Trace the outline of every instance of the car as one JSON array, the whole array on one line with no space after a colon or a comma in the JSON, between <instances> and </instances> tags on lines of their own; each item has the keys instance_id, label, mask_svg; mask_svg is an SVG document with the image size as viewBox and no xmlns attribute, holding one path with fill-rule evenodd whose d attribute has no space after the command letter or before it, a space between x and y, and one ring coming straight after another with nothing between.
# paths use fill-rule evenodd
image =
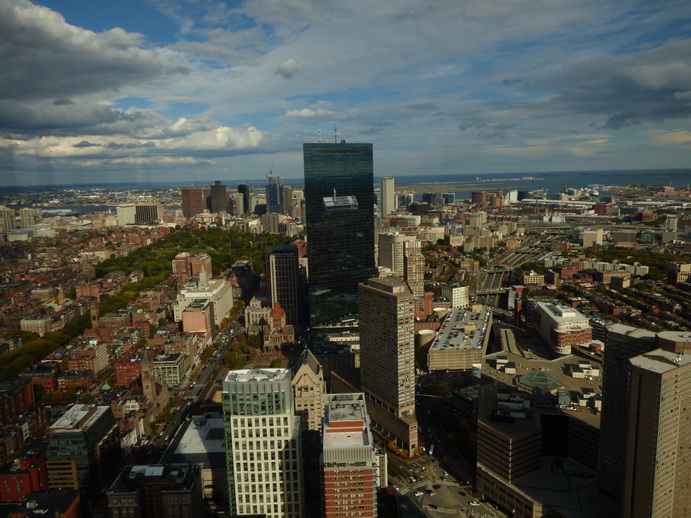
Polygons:
<instances>
[{"instance_id":1,"label":"car","mask_svg":"<svg viewBox=\"0 0 691 518\"><path fill-rule=\"evenodd\" d=\"M480 503L477 501L472 501L468 503L470 504L468 505L473 506L480 506Z\"/></svg>"},{"instance_id":2,"label":"car","mask_svg":"<svg viewBox=\"0 0 691 518\"><path fill-rule=\"evenodd\" d=\"M438 484L434 484L436 485L433 485L433 486L434 489L438 489L442 486Z\"/></svg>"},{"instance_id":3,"label":"car","mask_svg":"<svg viewBox=\"0 0 691 518\"><path fill-rule=\"evenodd\" d=\"M433 509L438 509L438 506L434 504L429 504L429 507Z\"/></svg>"},{"instance_id":4,"label":"car","mask_svg":"<svg viewBox=\"0 0 691 518\"><path fill-rule=\"evenodd\" d=\"M418 491L413 494L417 497L419 497L423 496L424 493L420 491Z\"/></svg>"}]
</instances>

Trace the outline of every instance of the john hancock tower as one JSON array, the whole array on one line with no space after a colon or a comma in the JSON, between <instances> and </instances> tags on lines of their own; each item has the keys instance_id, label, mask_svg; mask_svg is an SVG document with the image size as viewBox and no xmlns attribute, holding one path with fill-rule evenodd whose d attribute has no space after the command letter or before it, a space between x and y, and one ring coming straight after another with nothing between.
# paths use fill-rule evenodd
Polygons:
<instances>
[{"instance_id":1,"label":"john hancock tower","mask_svg":"<svg viewBox=\"0 0 691 518\"><path fill-rule=\"evenodd\" d=\"M358 284L377 275L374 260L374 203L373 180L373 147L371 143L341 143L303 143L305 179L306 225L309 265L309 287L310 325L314 327L358 316Z\"/></svg>"}]
</instances>

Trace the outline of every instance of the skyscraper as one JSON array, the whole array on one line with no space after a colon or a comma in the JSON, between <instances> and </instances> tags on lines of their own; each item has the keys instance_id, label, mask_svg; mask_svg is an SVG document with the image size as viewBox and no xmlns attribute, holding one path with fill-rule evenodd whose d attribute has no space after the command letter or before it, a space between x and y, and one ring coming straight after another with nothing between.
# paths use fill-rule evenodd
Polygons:
<instances>
[{"instance_id":1,"label":"skyscraper","mask_svg":"<svg viewBox=\"0 0 691 518\"><path fill-rule=\"evenodd\" d=\"M360 315L360 338L361 386L366 395L369 415L376 424L396 437L398 444L413 455L418 443L417 419L415 413L414 331L415 298L405 283L397 277L371 278L359 285Z\"/></svg>"},{"instance_id":2,"label":"skyscraper","mask_svg":"<svg viewBox=\"0 0 691 518\"><path fill-rule=\"evenodd\" d=\"M243 206L241 210L239 210L239 214L245 214L250 213L252 208L250 205L250 198L249 189L247 185L241 184L238 187L238 193L242 194L243 200Z\"/></svg>"},{"instance_id":3,"label":"skyscraper","mask_svg":"<svg viewBox=\"0 0 691 518\"><path fill-rule=\"evenodd\" d=\"M669 516L691 516L691 490L689 481L691 477L691 450L688 439L691 431L691 357L658 349L631 359L630 396L626 448L622 516L632 517Z\"/></svg>"},{"instance_id":4,"label":"skyscraper","mask_svg":"<svg viewBox=\"0 0 691 518\"><path fill-rule=\"evenodd\" d=\"M282 214L284 210L284 194L281 177L279 176L273 176L271 170L267 176L266 185L266 190L267 212L281 213Z\"/></svg>"},{"instance_id":5,"label":"skyscraper","mask_svg":"<svg viewBox=\"0 0 691 518\"><path fill-rule=\"evenodd\" d=\"M607 327L604 353L603 404L601 423L599 465L598 470L599 484L602 489L618 497L621 493L625 461L625 443L629 389L630 359L655 349L655 333L621 324L615 324Z\"/></svg>"},{"instance_id":6,"label":"skyscraper","mask_svg":"<svg viewBox=\"0 0 691 518\"><path fill-rule=\"evenodd\" d=\"M380 191L380 206L382 217L386 217L396 209L396 202L394 178L390 177L383 177L380 181L381 190Z\"/></svg>"},{"instance_id":7,"label":"skyscraper","mask_svg":"<svg viewBox=\"0 0 691 518\"><path fill-rule=\"evenodd\" d=\"M186 187L181 189L183 214L186 218L190 218L211 208L210 202L211 188L193 187Z\"/></svg>"},{"instance_id":8,"label":"skyscraper","mask_svg":"<svg viewBox=\"0 0 691 518\"><path fill-rule=\"evenodd\" d=\"M224 211L228 212L228 207L229 195L226 186L217 179L210 188L210 193L211 213L218 213Z\"/></svg>"},{"instance_id":9,"label":"skyscraper","mask_svg":"<svg viewBox=\"0 0 691 518\"><path fill-rule=\"evenodd\" d=\"M225 425L229 499L231 515L263 515L269 518L298 518L302 516L302 459L300 443L300 419L294 414L291 387L291 374L289 369L267 369L230 370L223 383L222 402Z\"/></svg>"},{"instance_id":10,"label":"skyscraper","mask_svg":"<svg viewBox=\"0 0 691 518\"><path fill-rule=\"evenodd\" d=\"M294 325L300 325L302 297L302 285L300 277L300 270L297 247L293 245L267 247L265 251L265 273L267 288L269 292L272 306L279 303L285 312L287 324Z\"/></svg>"},{"instance_id":11,"label":"skyscraper","mask_svg":"<svg viewBox=\"0 0 691 518\"><path fill-rule=\"evenodd\" d=\"M373 180L373 144L358 143L348 144L343 141L339 144L317 143L303 144L305 176L306 226L308 245L310 324L314 326L336 321L358 312L357 297L358 284L376 275L374 260L374 203Z\"/></svg>"}]
</instances>

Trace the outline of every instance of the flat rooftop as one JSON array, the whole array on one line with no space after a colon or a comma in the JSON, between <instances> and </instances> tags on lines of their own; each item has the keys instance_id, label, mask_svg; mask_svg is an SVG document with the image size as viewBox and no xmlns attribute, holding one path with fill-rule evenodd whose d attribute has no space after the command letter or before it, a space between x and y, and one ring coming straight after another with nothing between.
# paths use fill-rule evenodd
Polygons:
<instances>
[{"instance_id":1,"label":"flat rooftop","mask_svg":"<svg viewBox=\"0 0 691 518\"><path fill-rule=\"evenodd\" d=\"M66 411L54 424L50 426L51 431L68 430L77 430L86 429L94 423L104 414L111 409L107 406L97 406L89 404L82 405L80 404L75 404ZM89 415L93 411L94 412Z\"/></svg>"},{"instance_id":2,"label":"flat rooftop","mask_svg":"<svg viewBox=\"0 0 691 518\"><path fill-rule=\"evenodd\" d=\"M631 364L649 372L663 374L673 370L687 366L691 363L691 356L665 351L661 349L657 349L631 359Z\"/></svg>"},{"instance_id":3,"label":"flat rooftop","mask_svg":"<svg viewBox=\"0 0 691 518\"><path fill-rule=\"evenodd\" d=\"M275 381L282 380L289 376L291 370L284 368L262 368L260 369L245 369L230 371L225 378L225 382L237 383L241 383L265 381Z\"/></svg>"},{"instance_id":4,"label":"flat rooftop","mask_svg":"<svg viewBox=\"0 0 691 518\"><path fill-rule=\"evenodd\" d=\"M477 313L473 312L469 309L455 309L450 312L445 319L431 347L431 350L444 350L477 349L481 348L484 342L484 338L487 333L492 311L490 307L485 307L481 312ZM475 326L475 330L467 329Z\"/></svg>"}]
</instances>

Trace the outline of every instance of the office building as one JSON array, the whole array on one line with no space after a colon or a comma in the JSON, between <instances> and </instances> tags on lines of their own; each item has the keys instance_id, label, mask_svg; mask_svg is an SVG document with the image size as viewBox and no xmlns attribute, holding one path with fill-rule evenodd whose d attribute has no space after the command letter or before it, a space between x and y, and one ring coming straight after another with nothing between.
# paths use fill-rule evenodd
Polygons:
<instances>
[{"instance_id":1,"label":"office building","mask_svg":"<svg viewBox=\"0 0 691 518\"><path fill-rule=\"evenodd\" d=\"M654 517L691 517L691 491L689 485L691 478L691 449L688 443L691 426L691 357L657 349L630 359L630 394L627 425L628 432L626 441L622 516L635 518Z\"/></svg>"},{"instance_id":2,"label":"office building","mask_svg":"<svg viewBox=\"0 0 691 518\"><path fill-rule=\"evenodd\" d=\"M601 423L600 450L598 472L600 488L615 496L621 496L625 459L625 442L628 417L627 412L629 397L630 359L656 349L655 333L621 324L613 324L606 328L604 355L604 365L603 388L604 397Z\"/></svg>"},{"instance_id":3,"label":"office building","mask_svg":"<svg viewBox=\"0 0 691 518\"><path fill-rule=\"evenodd\" d=\"M350 144L343 142L339 144L307 143L303 145L305 178L306 221L309 267L309 289L310 323L313 327L340 320L358 314L357 285L376 275L374 259L374 203L373 180L373 144L358 143Z\"/></svg>"},{"instance_id":4,"label":"office building","mask_svg":"<svg viewBox=\"0 0 691 518\"><path fill-rule=\"evenodd\" d=\"M195 187L186 187L181 189L182 201L182 209L184 217L191 218L198 214L211 209L211 188Z\"/></svg>"},{"instance_id":5,"label":"office building","mask_svg":"<svg viewBox=\"0 0 691 518\"><path fill-rule=\"evenodd\" d=\"M125 467L107 491L108 507L110 518L141 517L172 518L191 518L201 515L203 508L201 466L197 464L155 464L153 465L138 465Z\"/></svg>"},{"instance_id":6,"label":"office building","mask_svg":"<svg viewBox=\"0 0 691 518\"><path fill-rule=\"evenodd\" d=\"M247 214L251 212L252 208L250 204L250 194L249 187L244 184L239 184L237 190L238 188L238 193L242 195L243 201L243 212L240 214Z\"/></svg>"},{"instance_id":7,"label":"office building","mask_svg":"<svg viewBox=\"0 0 691 518\"><path fill-rule=\"evenodd\" d=\"M228 212L229 195L226 186L217 179L210 188L210 194L211 212L213 213Z\"/></svg>"},{"instance_id":8,"label":"office building","mask_svg":"<svg viewBox=\"0 0 691 518\"><path fill-rule=\"evenodd\" d=\"M272 308L278 302L286 314L286 324L296 326L301 324L301 309L303 298L303 283L300 273L298 250L295 245L286 245L269 247L265 251L265 270L266 286L269 293Z\"/></svg>"},{"instance_id":9,"label":"office building","mask_svg":"<svg viewBox=\"0 0 691 518\"><path fill-rule=\"evenodd\" d=\"M571 347L575 345L586 344L592 339L592 329L589 324L589 319L575 309L557 304L542 302L535 302L535 319L534 327L539 338L546 344L558 355L571 355Z\"/></svg>"},{"instance_id":10,"label":"office building","mask_svg":"<svg viewBox=\"0 0 691 518\"><path fill-rule=\"evenodd\" d=\"M266 196L267 212L271 213L272 212L282 214L284 211L284 193L281 176L273 176L271 170L266 178Z\"/></svg>"},{"instance_id":11,"label":"office building","mask_svg":"<svg viewBox=\"0 0 691 518\"><path fill-rule=\"evenodd\" d=\"M321 468L323 479L323 508L322 517L327 518L343 518L350 517L373 518L377 516L377 463L372 436L370 432L364 394L330 394L326 397Z\"/></svg>"},{"instance_id":12,"label":"office building","mask_svg":"<svg viewBox=\"0 0 691 518\"><path fill-rule=\"evenodd\" d=\"M301 428L303 435L307 432L311 431L319 433L322 429L322 420L324 413L324 398L326 390L323 367L309 349L305 349L292 366L292 378L291 382L295 411L296 415L301 418Z\"/></svg>"},{"instance_id":13,"label":"office building","mask_svg":"<svg viewBox=\"0 0 691 518\"><path fill-rule=\"evenodd\" d=\"M136 221L136 208L135 204L122 204L117 206L116 210L118 226L133 225Z\"/></svg>"},{"instance_id":14,"label":"office building","mask_svg":"<svg viewBox=\"0 0 691 518\"><path fill-rule=\"evenodd\" d=\"M114 474L112 470L119 465L120 454L118 429L110 406L82 405L73 405L49 428L50 438L46 455L46 462L49 488L63 490L79 490L89 495L99 489L104 489Z\"/></svg>"},{"instance_id":15,"label":"office building","mask_svg":"<svg viewBox=\"0 0 691 518\"><path fill-rule=\"evenodd\" d=\"M7 232L12 229L16 228L16 213L14 209L5 207L0 207L0 232Z\"/></svg>"},{"instance_id":16,"label":"office building","mask_svg":"<svg viewBox=\"0 0 691 518\"><path fill-rule=\"evenodd\" d=\"M233 305L233 292L231 282L224 278L212 279L208 279L205 271L202 271L198 279L193 278L186 283L180 291L173 307L174 313L174 320L179 323L182 319L182 314L192 302L200 300L208 300L211 304L213 308L213 324L220 326L223 320L231 310Z\"/></svg>"},{"instance_id":17,"label":"office building","mask_svg":"<svg viewBox=\"0 0 691 518\"><path fill-rule=\"evenodd\" d=\"M302 502L302 460L300 442L300 419L295 415L293 407L290 369L267 369L231 370L223 381L222 400L226 438L226 456L228 476L228 490L231 515L263 515L269 518L298 518L303 515Z\"/></svg>"},{"instance_id":18,"label":"office building","mask_svg":"<svg viewBox=\"0 0 691 518\"><path fill-rule=\"evenodd\" d=\"M418 446L417 419L415 413L414 329L414 314L415 298L405 283L397 277L370 278L359 285L360 313L360 336L361 386L367 397L368 412L374 423L395 437L399 445L413 455Z\"/></svg>"},{"instance_id":19,"label":"office building","mask_svg":"<svg viewBox=\"0 0 691 518\"><path fill-rule=\"evenodd\" d=\"M382 217L386 217L396 210L396 205L395 182L393 177L383 177L380 181L380 206Z\"/></svg>"},{"instance_id":20,"label":"office building","mask_svg":"<svg viewBox=\"0 0 691 518\"><path fill-rule=\"evenodd\" d=\"M415 236L405 235L395 232L389 232L384 234L379 234L378 245L378 265L390 270L400 277L404 277L405 267L404 259L406 250L406 244L409 242L414 242L418 240Z\"/></svg>"}]
</instances>

